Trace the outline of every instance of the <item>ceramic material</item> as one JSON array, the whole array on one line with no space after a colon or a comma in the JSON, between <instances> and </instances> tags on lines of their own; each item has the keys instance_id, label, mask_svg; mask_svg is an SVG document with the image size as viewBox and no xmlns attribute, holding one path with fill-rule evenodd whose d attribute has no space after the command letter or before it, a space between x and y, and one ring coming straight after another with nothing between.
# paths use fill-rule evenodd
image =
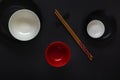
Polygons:
<instances>
[{"instance_id":1,"label":"ceramic material","mask_svg":"<svg viewBox=\"0 0 120 80\"><path fill-rule=\"evenodd\" d=\"M97 20L93 20L89 22L87 26L87 32L90 37L95 38L99 38L103 36L105 32L105 25L101 22L103 21Z\"/></svg>"},{"instance_id":2,"label":"ceramic material","mask_svg":"<svg viewBox=\"0 0 120 80\"><path fill-rule=\"evenodd\" d=\"M41 24L39 17L32 11L27 9L21 9L19 10L18 10L12 14L12 15L9 20L8 27L10 32L13 37L21 41L27 41L32 39L36 37L40 30Z\"/></svg>"},{"instance_id":3,"label":"ceramic material","mask_svg":"<svg viewBox=\"0 0 120 80\"><path fill-rule=\"evenodd\" d=\"M52 43L47 47L45 54L46 58L46 59L48 63L49 64L54 67L62 67L66 65L68 63L70 59L70 49L66 43L57 41Z\"/></svg>"}]
</instances>

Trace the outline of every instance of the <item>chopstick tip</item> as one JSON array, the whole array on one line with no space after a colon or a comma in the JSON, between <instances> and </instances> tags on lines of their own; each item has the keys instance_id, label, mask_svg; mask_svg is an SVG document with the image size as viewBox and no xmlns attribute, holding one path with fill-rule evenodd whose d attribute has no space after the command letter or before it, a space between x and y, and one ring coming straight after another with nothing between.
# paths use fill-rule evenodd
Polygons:
<instances>
[{"instance_id":1,"label":"chopstick tip","mask_svg":"<svg viewBox=\"0 0 120 80\"><path fill-rule=\"evenodd\" d=\"M58 9L54 9L56 13L57 10Z\"/></svg>"},{"instance_id":2,"label":"chopstick tip","mask_svg":"<svg viewBox=\"0 0 120 80\"><path fill-rule=\"evenodd\" d=\"M93 61L93 57L94 56L90 55L89 60L92 61Z\"/></svg>"}]
</instances>

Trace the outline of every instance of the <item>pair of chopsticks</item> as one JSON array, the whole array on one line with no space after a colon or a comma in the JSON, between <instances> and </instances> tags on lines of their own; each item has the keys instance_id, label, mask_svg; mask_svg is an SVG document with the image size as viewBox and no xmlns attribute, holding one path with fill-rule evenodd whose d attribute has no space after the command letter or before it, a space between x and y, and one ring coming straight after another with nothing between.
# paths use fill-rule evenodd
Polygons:
<instances>
[{"instance_id":1,"label":"pair of chopsticks","mask_svg":"<svg viewBox=\"0 0 120 80\"><path fill-rule=\"evenodd\" d=\"M58 11L59 10L55 9L55 14L64 26L73 38L76 42L81 48L85 54L86 54L90 61L94 60L93 59L93 56L92 55L88 50L87 48L78 37L68 24Z\"/></svg>"}]
</instances>

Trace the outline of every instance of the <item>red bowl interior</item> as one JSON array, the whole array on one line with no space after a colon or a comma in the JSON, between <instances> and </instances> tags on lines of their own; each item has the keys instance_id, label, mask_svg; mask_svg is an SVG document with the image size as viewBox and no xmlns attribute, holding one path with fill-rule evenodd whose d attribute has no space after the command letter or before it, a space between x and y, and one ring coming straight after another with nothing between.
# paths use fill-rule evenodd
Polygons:
<instances>
[{"instance_id":1,"label":"red bowl interior","mask_svg":"<svg viewBox=\"0 0 120 80\"><path fill-rule=\"evenodd\" d=\"M54 42L50 44L47 48L45 53L46 59L49 64L54 67L63 67L64 66L69 62L70 58L70 49L68 45L66 43L57 41L58 42Z\"/></svg>"}]
</instances>

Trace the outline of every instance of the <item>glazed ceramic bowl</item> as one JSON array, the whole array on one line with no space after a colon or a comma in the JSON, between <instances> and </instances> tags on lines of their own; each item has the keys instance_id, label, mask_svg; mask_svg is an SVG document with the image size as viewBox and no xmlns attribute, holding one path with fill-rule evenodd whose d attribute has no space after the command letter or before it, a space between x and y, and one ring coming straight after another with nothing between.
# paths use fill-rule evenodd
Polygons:
<instances>
[{"instance_id":1,"label":"glazed ceramic bowl","mask_svg":"<svg viewBox=\"0 0 120 80\"><path fill-rule=\"evenodd\" d=\"M28 41L34 38L38 35L39 32L41 27L41 23L39 18L36 13L28 9L21 9L16 11L11 15L11 16L9 20L8 25L9 31L14 38L21 41Z\"/></svg>"},{"instance_id":2,"label":"glazed ceramic bowl","mask_svg":"<svg viewBox=\"0 0 120 80\"><path fill-rule=\"evenodd\" d=\"M66 43L58 41L54 41L56 42L52 42L47 48L45 54L46 59L48 63L49 64L54 67L62 67L66 65L69 61L70 59L70 54L71 56L70 52L70 49L68 45Z\"/></svg>"}]
</instances>

